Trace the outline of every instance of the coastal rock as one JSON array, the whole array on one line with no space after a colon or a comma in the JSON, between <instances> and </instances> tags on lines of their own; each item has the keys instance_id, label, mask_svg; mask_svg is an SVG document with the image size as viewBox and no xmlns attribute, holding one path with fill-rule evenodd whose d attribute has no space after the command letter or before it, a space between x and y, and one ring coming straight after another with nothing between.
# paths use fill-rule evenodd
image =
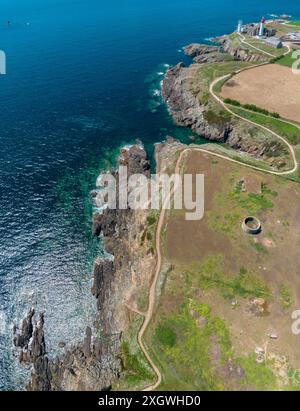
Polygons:
<instances>
[{"instance_id":1,"label":"coastal rock","mask_svg":"<svg viewBox=\"0 0 300 411\"><path fill-rule=\"evenodd\" d=\"M206 45L195 43L189 45L184 48L184 53L193 59L195 63L201 64L208 63L219 62L228 60L229 55L225 53L221 46L214 46Z\"/></svg>"},{"instance_id":2,"label":"coastal rock","mask_svg":"<svg viewBox=\"0 0 300 411\"><path fill-rule=\"evenodd\" d=\"M113 261L106 259L102 258L98 258L95 264L94 269L94 283L92 289L92 293L97 300L98 308L100 310L103 304L105 297L105 293L113 279L114 272L114 268Z\"/></svg>"},{"instance_id":3,"label":"coastal rock","mask_svg":"<svg viewBox=\"0 0 300 411\"><path fill-rule=\"evenodd\" d=\"M27 349L31 338L32 338L33 330L33 319L35 312L34 308L31 308L26 317L27 318L24 318L22 322L21 331L19 332L17 327L15 325L14 330L14 344L16 347L23 348Z\"/></svg>"},{"instance_id":4,"label":"coastal rock","mask_svg":"<svg viewBox=\"0 0 300 411\"><path fill-rule=\"evenodd\" d=\"M150 247L149 240L145 239L141 242L142 228L146 227L149 214L148 210L117 209L111 210L107 208L94 215L93 224L93 231L96 236L101 236L103 241L106 253L95 261L92 293L97 300L98 313L93 326L87 326L82 342L72 347L67 347L60 342L59 347L65 348L63 354L53 360L48 358L43 328L45 315L41 314L38 321L34 320L34 310L30 311L22 323L21 330L15 327L15 345L20 351L20 361L33 365L32 377L27 390L36 391L94 391L109 390L111 386L119 377L122 371L120 356L122 334L128 328L130 319L125 304L126 300L134 301L135 295L139 295L139 290L148 289L154 264L153 254L149 251ZM128 176L138 173L150 178L150 164L145 149L139 141L135 145L124 147L120 153L118 165L127 166ZM91 198L96 202L98 191L92 191ZM114 171L115 177L118 182L118 171Z\"/></svg>"},{"instance_id":5,"label":"coastal rock","mask_svg":"<svg viewBox=\"0 0 300 411\"><path fill-rule=\"evenodd\" d=\"M128 176L135 174L143 174L149 177L150 175L150 163L147 157L146 151L139 140L137 140L136 144L125 148L121 149L121 154L119 158L119 165L127 166L128 170Z\"/></svg>"},{"instance_id":6,"label":"coastal rock","mask_svg":"<svg viewBox=\"0 0 300 411\"><path fill-rule=\"evenodd\" d=\"M149 275L152 271L153 263L153 257L148 251L146 242L142 247L140 239L141 227L145 227L148 214L148 210L114 209L106 208L94 215L93 224L93 234L102 237L107 256L98 257L94 266L94 279L92 292L97 300L98 314L96 321L96 330L87 327L83 344L70 352L65 358L54 366L53 372L57 376L52 386L60 390L107 390L118 378L122 370L120 358L121 340L123 332L127 329L129 321L127 311L124 307L124 301L133 298L138 287L149 286ZM127 167L128 177L134 174L142 174L150 178L150 164L145 150L139 140L135 145L124 147L120 153L118 164ZM113 173L118 184L118 170ZM92 196L96 202L96 196ZM133 273L139 273L138 277Z\"/></svg>"},{"instance_id":7,"label":"coastal rock","mask_svg":"<svg viewBox=\"0 0 300 411\"><path fill-rule=\"evenodd\" d=\"M50 371L48 358L46 354L46 347L44 333L44 314L40 314L36 322L34 318L35 314L35 310L31 309L22 323L21 331L19 334L17 327L14 328L15 334L14 343L17 348L21 349L19 359L20 357L20 362L29 363L33 364L32 378L28 386L28 390L33 391L49 391L51 387L51 380L52 376Z\"/></svg>"}]
</instances>

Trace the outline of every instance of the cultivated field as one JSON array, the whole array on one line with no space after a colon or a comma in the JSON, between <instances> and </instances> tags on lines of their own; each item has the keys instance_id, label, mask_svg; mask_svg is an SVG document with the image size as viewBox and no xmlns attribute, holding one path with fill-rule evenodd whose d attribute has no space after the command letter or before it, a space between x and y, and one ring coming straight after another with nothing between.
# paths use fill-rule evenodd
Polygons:
<instances>
[{"instance_id":1,"label":"cultivated field","mask_svg":"<svg viewBox=\"0 0 300 411\"><path fill-rule=\"evenodd\" d=\"M298 225L300 214L300 189L298 184L277 177L254 171L207 154L194 152L188 155L183 172L192 174L205 173L205 216L200 222L186 222L183 211L171 211L163 237L165 262L162 274L161 291L158 309L147 333L147 344L163 375L162 389L218 390L239 389L255 390L300 389L300 336L293 335L291 313L300 308L300 278L298 270L300 263L300 236ZM244 216L255 215L262 221L263 232L256 236L246 235L241 227Z\"/></svg>"},{"instance_id":2,"label":"cultivated field","mask_svg":"<svg viewBox=\"0 0 300 411\"><path fill-rule=\"evenodd\" d=\"M254 104L259 107L264 108L270 111L279 113L281 117L290 120L295 121L300 123L300 75L294 74L290 68L275 64L255 68L238 74L224 84L221 95L225 98L230 98L238 101L244 104Z\"/></svg>"}]
</instances>

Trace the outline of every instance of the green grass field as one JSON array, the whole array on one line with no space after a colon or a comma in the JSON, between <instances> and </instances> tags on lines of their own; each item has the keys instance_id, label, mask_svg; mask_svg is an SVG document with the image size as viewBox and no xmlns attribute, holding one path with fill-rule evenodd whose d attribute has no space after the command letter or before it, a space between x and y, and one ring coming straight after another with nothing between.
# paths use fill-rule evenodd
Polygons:
<instances>
[{"instance_id":1,"label":"green grass field","mask_svg":"<svg viewBox=\"0 0 300 411\"><path fill-rule=\"evenodd\" d=\"M294 64L298 57L296 59L291 56L293 56L293 52L292 52L285 56L284 56L274 62L277 64L284 65L282 66L292 67L293 64L293 62Z\"/></svg>"},{"instance_id":2,"label":"green grass field","mask_svg":"<svg viewBox=\"0 0 300 411\"><path fill-rule=\"evenodd\" d=\"M249 36L245 36L247 42L253 46L258 48L265 52L269 53L276 57L278 57L282 55L287 49L285 48L277 49L270 46L264 42L260 40ZM253 52L256 52L255 48L254 50L253 48ZM258 49L257 52L258 53L259 53Z\"/></svg>"},{"instance_id":3,"label":"green grass field","mask_svg":"<svg viewBox=\"0 0 300 411\"><path fill-rule=\"evenodd\" d=\"M300 26L300 21L292 21L287 24L295 26Z\"/></svg>"}]
</instances>

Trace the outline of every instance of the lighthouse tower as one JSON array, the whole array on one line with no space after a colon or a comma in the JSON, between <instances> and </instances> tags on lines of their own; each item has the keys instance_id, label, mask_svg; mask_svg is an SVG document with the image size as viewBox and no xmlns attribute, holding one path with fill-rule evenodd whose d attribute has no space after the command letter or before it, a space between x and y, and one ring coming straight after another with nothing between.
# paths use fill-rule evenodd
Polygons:
<instances>
[{"instance_id":1,"label":"lighthouse tower","mask_svg":"<svg viewBox=\"0 0 300 411\"><path fill-rule=\"evenodd\" d=\"M237 29L237 33L242 33L243 22L244 21L240 20L239 19Z\"/></svg>"},{"instance_id":2,"label":"lighthouse tower","mask_svg":"<svg viewBox=\"0 0 300 411\"><path fill-rule=\"evenodd\" d=\"M259 35L260 37L264 36L265 30L265 23L266 21L264 17L263 16L260 22L259 29Z\"/></svg>"}]
</instances>

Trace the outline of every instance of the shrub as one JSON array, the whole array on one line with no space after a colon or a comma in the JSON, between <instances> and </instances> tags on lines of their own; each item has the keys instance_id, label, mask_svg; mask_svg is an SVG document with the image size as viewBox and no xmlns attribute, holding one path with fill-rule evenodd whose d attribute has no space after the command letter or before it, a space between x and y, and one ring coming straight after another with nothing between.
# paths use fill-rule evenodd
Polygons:
<instances>
[{"instance_id":1,"label":"shrub","mask_svg":"<svg viewBox=\"0 0 300 411\"><path fill-rule=\"evenodd\" d=\"M237 107L241 106L241 103L238 101L233 99L227 98L225 100L224 98L224 103L229 104L236 106L239 106Z\"/></svg>"},{"instance_id":2,"label":"shrub","mask_svg":"<svg viewBox=\"0 0 300 411\"><path fill-rule=\"evenodd\" d=\"M270 113L271 116L275 118L280 118L280 117L279 113L275 112Z\"/></svg>"},{"instance_id":3,"label":"shrub","mask_svg":"<svg viewBox=\"0 0 300 411\"><path fill-rule=\"evenodd\" d=\"M157 329L156 332L156 337L157 339L163 346L172 347L175 345L176 341L176 333L172 330L174 329L170 328L167 324L160 324Z\"/></svg>"}]
</instances>

